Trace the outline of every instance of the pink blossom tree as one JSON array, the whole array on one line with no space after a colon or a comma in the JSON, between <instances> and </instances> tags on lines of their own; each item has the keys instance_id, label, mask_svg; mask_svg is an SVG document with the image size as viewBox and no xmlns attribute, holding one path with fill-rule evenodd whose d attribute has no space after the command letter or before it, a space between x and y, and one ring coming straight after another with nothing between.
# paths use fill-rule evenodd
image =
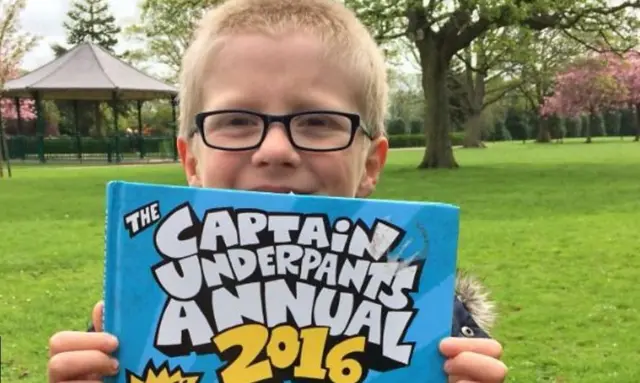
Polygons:
<instances>
[{"instance_id":1,"label":"pink blossom tree","mask_svg":"<svg viewBox=\"0 0 640 383\"><path fill-rule=\"evenodd\" d=\"M18 117L18 110L14 99L4 98L0 100L0 112L3 119L8 120L16 120ZM34 99L21 99L19 104L20 118L25 121L34 120L36 117ZM18 73L15 67L11 68L4 68L6 79L7 81L12 79L18 77ZM0 56L0 67L3 67L4 64Z\"/></svg>"},{"instance_id":2,"label":"pink blossom tree","mask_svg":"<svg viewBox=\"0 0 640 383\"><path fill-rule=\"evenodd\" d=\"M21 32L19 26L19 14L26 6L26 0L0 0L0 98L6 81L13 78L17 75L17 68L24 55L34 44L36 39L29 35ZM8 119L18 115L18 109L22 117L24 111L24 119L34 118L33 108L33 104L25 101L24 106L22 102L15 106L13 100L0 100L0 111L3 115L2 119ZM1 133L0 142L0 147L3 153L8 157L8 148L5 135ZM3 177L3 156L0 154L0 177ZM4 132L4 123L0 119L0 133ZM7 161L9 177L11 173L9 162Z\"/></svg>"},{"instance_id":3,"label":"pink blossom tree","mask_svg":"<svg viewBox=\"0 0 640 383\"><path fill-rule=\"evenodd\" d=\"M564 71L560 72L556 76L553 94L546 98L540 109L540 113L544 118L554 115L565 117L577 117L583 114L593 115L607 110L623 108L627 102L629 92L625 83L619 73L619 66L613 64L610 58L604 55L593 55L578 60L573 63ZM591 143L591 130L588 123L586 130L586 142Z\"/></svg>"},{"instance_id":4,"label":"pink blossom tree","mask_svg":"<svg viewBox=\"0 0 640 383\"><path fill-rule=\"evenodd\" d=\"M612 57L610 60L612 63L613 70L619 81L625 84L627 90L626 97L627 95L626 102L629 108L635 108L636 113L635 132L635 141L640 141L640 51L633 50L628 52L621 57Z\"/></svg>"},{"instance_id":5,"label":"pink blossom tree","mask_svg":"<svg viewBox=\"0 0 640 383\"><path fill-rule=\"evenodd\" d=\"M31 36L21 33L19 23L19 15L26 6L26 0L0 0L0 94L6 82L19 76L18 67L24 55L34 44L36 39ZM35 119L34 103L33 100L25 100L20 102L20 105L15 105L14 99L0 98L0 112L4 120L15 120L18 116L18 109L19 107L21 119L30 120Z\"/></svg>"}]
</instances>

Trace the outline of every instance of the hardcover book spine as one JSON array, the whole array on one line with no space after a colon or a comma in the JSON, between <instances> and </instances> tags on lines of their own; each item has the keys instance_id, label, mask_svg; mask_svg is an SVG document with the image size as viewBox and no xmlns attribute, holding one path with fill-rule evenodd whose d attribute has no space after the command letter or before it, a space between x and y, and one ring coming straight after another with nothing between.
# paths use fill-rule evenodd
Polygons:
<instances>
[{"instance_id":1,"label":"hardcover book spine","mask_svg":"<svg viewBox=\"0 0 640 383\"><path fill-rule=\"evenodd\" d=\"M117 265L113 263L118 261L118 238L119 230L118 226L119 222L118 218L121 204L123 183L119 182L109 182L107 185L106 200L105 223L104 273L103 286L103 297L104 303L103 318L103 331L113 333L118 331L115 328L115 298L117 294L114 290L118 288L113 279L117 277ZM103 383L116 383L116 377L106 377ZM117 359L117 351L114 355Z\"/></svg>"}]
</instances>

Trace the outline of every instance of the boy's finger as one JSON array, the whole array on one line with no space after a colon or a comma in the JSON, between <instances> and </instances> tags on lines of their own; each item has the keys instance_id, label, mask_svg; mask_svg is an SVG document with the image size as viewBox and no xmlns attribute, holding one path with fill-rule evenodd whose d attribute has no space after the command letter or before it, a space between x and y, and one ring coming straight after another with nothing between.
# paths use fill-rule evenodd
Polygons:
<instances>
[{"instance_id":1,"label":"boy's finger","mask_svg":"<svg viewBox=\"0 0 640 383\"><path fill-rule=\"evenodd\" d=\"M99 376L97 377L91 377L90 379L86 380L75 380L71 381L59 382L60 383L104 383L102 378Z\"/></svg>"},{"instance_id":2,"label":"boy's finger","mask_svg":"<svg viewBox=\"0 0 640 383\"><path fill-rule=\"evenodd\" d=\"M103 380L99 379L100 380L75 380L71 381L59 382L60 383L103 383Z\"/></svg>"},{"instance_id":3,"label":"boy's finger","mask_svg":"<svg viewBox=\"0 0 640 383\"><path fill-rule=\"evenodd\" d=\"M84 380L73 381L63 382L61 383L104 383L102 374L98 374L94 373L88 376L84 377L83 376Z\"/></svg>"},{"instance_id":4,"label":"boy's finger","mask_svg":"<svg viewBox=\"0 0 640 383\"><path fill-rule=\"evenodd\" d=\"M503 351L502 347L499 342L492 339L476 338L463 338L451 337L443 340L440 344L440 352L447 358L452 358L465 351L486 355L497 359L501 358Z\"/></svg>"},{"instance_id":5,"label":"boy's finger","mask_svg":"<svg viewBox=\"0 0 640 383\"><path fill-rule=\"evenodd\" d=\"M117 371L118 365L115 359L102 352L95 350L85 350L83 351L76 351L66 352L54 355L49 361L48 369L50 382L65 382L80 379L93 374L97 374L101 376L109 376L114 375Z\"/></svg>"},{"instance_id":6,"label":"boy's finger","mask_svg":"<svg viewBox=\"0 0 640 383\"><path fill-rule=\"evenodd\" d=\"M92 311L92 321L94 328L96 332L102 332L103 328L102 324L104 303L103 301L99 301L94 307Z\"/></svg>"},{"instance_id":7,"label":"boy's finger","mask_svg":"<svg viewBox=\"0 0 640 383\"><path fill-rule=\"evenodd\" d=\"M503 382L507 374L507 367L499 360L486 355L469 352L463 352L453 358L447 361L445 365L445 371L450 375L461 376L470 381L487 382Z\"/></svg>"},{"instance_id":8,"label":"boy's finger","mask_svg":"<svg viewBox=\"0 0 640 383\"><path fill-rule=\"evenodd\" d=\"M66 352L86 350L96 350L103 353L111 353L116 350L118 346L118 342L117 338L110 334L105 333L64 331L55 334L51 337L49 347L50 356Z\"/></svg>"},{"instance_id":9,"label":"boy's finger","mask_svg":"<svg viewBox=\"0 0 640 383\"><path fill-rule=\"evenodd\" d=\"M477 382L458 376L449 376L448 383L479 383L481 382Z\"/></svg>"},{"instance_id":10,"label":"boy's finger","mask_svg":"<svg viewBox=\"0 0 640 383\"><path fill-rule=\"evenodd\" d=\"M469 380L459 377L450 377L448 381L448 383L479 383L481 382L477 382L470 380Z\"/></svg>"}]
</instances>

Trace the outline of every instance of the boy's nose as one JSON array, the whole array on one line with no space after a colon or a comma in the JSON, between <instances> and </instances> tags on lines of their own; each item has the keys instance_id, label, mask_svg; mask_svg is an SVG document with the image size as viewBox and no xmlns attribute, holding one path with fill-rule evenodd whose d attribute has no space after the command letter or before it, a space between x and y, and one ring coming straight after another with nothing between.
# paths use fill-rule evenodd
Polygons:
<instances>
[{"instance_id":1,"label":"boy's nose","mask_svg":"<svg viewBox=\"0 0 640 383\"><path fill-rule=\"evenodd\" d=\"M299 165L300 161L300 156L289 140L287 133L283 125L279 123L274 123L269 128L265 138L261 145L254 154L252 159L255 165L262 166L282 166L295 167Z\"/></svg>"}]
</instances>

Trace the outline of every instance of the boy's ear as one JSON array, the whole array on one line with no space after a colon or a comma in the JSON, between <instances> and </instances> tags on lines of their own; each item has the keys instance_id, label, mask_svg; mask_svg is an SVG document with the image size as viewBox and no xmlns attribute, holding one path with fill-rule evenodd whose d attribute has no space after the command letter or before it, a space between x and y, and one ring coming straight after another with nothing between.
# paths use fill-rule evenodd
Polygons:
<instances>
[{"instance_id":1,"label":"boy's ear","mask_svg":"<svg viewBox=\"0 0 640 383\"><path fill-rule=\"evenodd\" d=\"M355 197L361 198L365 198L371 195L375 189L379 180L380 174L385 165L389 148L389 143L387 139L383 134L373 140L366 156L364 170L362 178Z\"/></svg>"},{"instance_id":2,"label":"boy's ear","mask_svg":"<svg viewBox=\"0 0 640 383\"><path fill-rule=\"evenodd\" d=\"M198 158L195 147L196 143L191 143L186 139L182 137L177 137L177 147L180 160L189 186L200 187L202 186L198 169Z\"/></svg>"}]
</instances>

